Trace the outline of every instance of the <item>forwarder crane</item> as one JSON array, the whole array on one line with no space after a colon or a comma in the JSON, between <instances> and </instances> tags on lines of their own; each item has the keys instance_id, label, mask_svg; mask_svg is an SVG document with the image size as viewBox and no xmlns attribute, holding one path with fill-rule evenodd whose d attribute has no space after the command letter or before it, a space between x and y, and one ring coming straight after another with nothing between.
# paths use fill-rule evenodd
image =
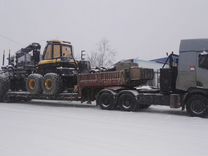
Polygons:
<instances>
[{"instance_id":1,"label":"forwarder crane","mask_svg":"<svg viewBox=\"0 0 208 156\"><path fill-rule=\"evenodd\" d=\"M24 48L22 48L15 53L15 55L10 57L10 53L8 58L8 65L2 67L2 69L0 77L6 74L9 75L9 87L12 91L25 90L26 90L25 80L35 69L37 64L40 60L40 51L41 47L40 44L36 43L33 43ZM3 57L3 61L5 56L5 54ZM0 79L1 80L3 78L0 78Z\"/></svg>"}]
</instances>

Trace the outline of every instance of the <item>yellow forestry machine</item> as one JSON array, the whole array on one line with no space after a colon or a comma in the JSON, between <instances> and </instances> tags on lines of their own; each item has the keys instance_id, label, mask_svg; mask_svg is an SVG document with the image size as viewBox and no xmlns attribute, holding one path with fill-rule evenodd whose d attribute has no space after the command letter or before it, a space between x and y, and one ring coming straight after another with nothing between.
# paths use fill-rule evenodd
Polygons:
<instances>
[{"instance_id":1,"label":"yellow forestry machine","mask_svg":"<svg viewBox=\"0 0 208 156\"><path fill-rule=\"evenodd\" d=\"M52 40L54 41L47 41L47 44L41 56L40 51L41 46L37 43L33 43L25 48L23 48L16 52L14 56L8 57L8 65L4 67L4 60L3 65L0 75L0 82L1 88L5 88L5 90L1 90L0 95L1 93L1 99L2 101L8 89L12 91L27 91L31 94L36 94L55 95L66 90L72 90L77 83L77 73L88 73L91 69L89 61L79 60L75 60L73 53L73 48L71 42L62 41L58 41Z\"/></svg>"}]
</instances>

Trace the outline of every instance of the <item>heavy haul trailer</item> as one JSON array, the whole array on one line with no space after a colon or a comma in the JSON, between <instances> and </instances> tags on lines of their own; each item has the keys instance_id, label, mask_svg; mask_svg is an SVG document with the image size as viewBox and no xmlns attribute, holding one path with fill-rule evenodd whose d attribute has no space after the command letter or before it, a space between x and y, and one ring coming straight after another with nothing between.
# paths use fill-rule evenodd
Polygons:
<instances>
[{"instance_id":1,"label":"heavy haul trailer","mask_svg":"<svg viewBox=\"0 0 208 156\"><path fill-rule=\"evenodd\" d=\"M101 89L111 86L121 86L119 85L127 86L127 83L131 82L130 86L140 85L149 80L153 78L153 69L146 69L134 68L139 66L136 64L123 64L119 68L119 63L115 68L98 70L92 70L90 66L90 62L83 59L79 60L74 60L73 50L72 46L70 42L62 41L48 41L46 46L41 56L40 50L40 46L37 42L30 45L25 48L20 49L15 55L8 58L9 62L8 66L3 66L0 75L0 101L6 100L12 102L23 101L27 101L31 99L41 99L74 100L80 100L89 102L95 99L91 95L91 91L95 87L97 92ZM103 85L97 84L98 86L90 86L91 90L89 90L85 87L83 89L80 79L81 75L86 73L87 76L92 77L100 81L109 82L106 84L100 83ZM140 73L139 81L132 76ZM118 79L123 80L122 84L114 82Z\"/></svg>"},{"instance_id":2,"label":"heavy haul trailer","mask_svg":"<svg viewBox=\"0 0 208 156\"><path fill-rule=\"evenodd\" d=\"M10 92L6 95L10 98L21 98L25 96L31 98L58 99L68 99L86 101L91 101L96 100L96 104L102 108L107 110L120 109L126 111L134 111L147 108L151 105L162 105L169 106L172 108L179 108L186 109L189 115L194 116L204 117L208 115L208 43L208 39L194 39L190 40L182 40L180 46L179 55L170 54L166 62L169 66L167 69L165 65L160 70L160 88L156 89L142 89L137 86L142 86L149 80L153 79L153 70L149 69L142 69L131 65L124 68L119 68L119 70L94 73L81 73L77 74L77 83L71 93L62 93L55 95L34 94Z\"/></svg>"},{"instance_id":3,"label":"heavy haul trailer","mask_svg":"<svg viewBox=\"0 0 208 156\"><path fill-rule=\"evenodd\" d=\"M137 66L131 66L131 67L120 70L94 73L78 74L77 77L77 85L75 85L73 90L69 91L65 91L61 93L55 95L41 94L31 94L30 92L24 91L9 91L7 94L5 99L11 101L22 101L20 100L26 101L32 99L39 99L60 100L69 100L85 102L85 101L90 102L96 100L96 96L102 91L106 89L120 90L121 89L128 88L132 88L132 87L145 84L148 80L152 80L154 76L154 72L152 69L140 68Z\"/></svg>"}]
</instances>

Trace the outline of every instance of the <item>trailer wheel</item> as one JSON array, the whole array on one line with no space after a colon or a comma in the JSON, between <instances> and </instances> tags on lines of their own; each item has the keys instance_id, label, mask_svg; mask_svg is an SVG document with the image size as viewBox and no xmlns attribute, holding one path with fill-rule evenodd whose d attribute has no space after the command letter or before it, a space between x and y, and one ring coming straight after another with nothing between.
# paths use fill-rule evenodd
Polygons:
<instances>
[{"instance_id":1,"label":"trailer wheel","mask_svg":"<svg viewBox=\"0 0 208 156\"><path fill-rule=\"evenodd\" d=\"M126 111L137 111L138 109L137 101L136 97L129 93L124 93L120 95L118 101L118 106L119 106L121 110Z\"/></svg>"},{"instance_id":2,"label":"trailer wheel","mask_svg":"<svg viewBox=\"0 0 208 156\"><path fill-rule=\"evenodd\" d=\"M44 77L42 83L43 92L48 95L55 95L59 93L61 88L61 80L59 76L55 73L47 73Z\"/></svg>"},{"instance_id":3,"label":"trailer wheel","mask_svg":"<svg viewBox=\"0 0 208 156\"><path fill-rule=\"evenodd\" d=\"M188 99L186 103L186 109L188 113L190 116L205 117L208 115L208 98L202 95L193 95L189 98Z\"/></svg>"},{"instance_id":4,"label":"trailer wheel","mask_svg":"<svg viewBox=\"0 0 208 156\"><path fill-rule=\"evenodd\" d=\"M42 93L42 89L41 85L43 78L43 76L39 74L30 74L28 77L27 82L26 80L26 85L27 91L28 91L32 94L40 94Z\"/></svg>"},{"instance_id":5,"label":"trailer wheel","mask_svg":"<svg viewBox=\"0 0 208 156\"><path fill-rule=\"evenodd\" d=\"M0 102L4 101L4 99L6 95L7 91L8 92L10 84L9 83L9 77L5 74L0 74Z\"/></svg>"},{"instance_id":6,"label":"trailer wheel","mask_svg":"<svg viewBox=\"0 0 208 156\"><path fill-rule=\"evenodd\" d=\"M97 104L97 105L101 107L101 109L107 110L111 110L115 109L116 105L115 96L113 93L114 92L108 91L104 91L99 95L98 96L96 100Z\"/></svg>"}]
</instances>

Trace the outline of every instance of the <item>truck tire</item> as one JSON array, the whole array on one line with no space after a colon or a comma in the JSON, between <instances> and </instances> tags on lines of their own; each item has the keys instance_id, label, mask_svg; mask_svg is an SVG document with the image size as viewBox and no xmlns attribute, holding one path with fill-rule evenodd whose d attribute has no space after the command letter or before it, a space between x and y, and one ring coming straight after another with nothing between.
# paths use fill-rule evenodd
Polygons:
<instances>
[{"instance_id":1,"label":"truck tire","mask_svg":"<svg viewBox=\"0 0 208 156\"><path fill-rule=\"evenodd\" d=\"M116 106L115 95L112 91L104 91L98 95L96 101L97 104L101 109L106 110L111 110L115 109Z\"/></svg>"},{"instance_id":2,"label":"truck tire","mask_svg":"<svg viewBox=\"0 0 208 156\"><path fill-rule=\"evenodd\" d=\"M10 85L9 80L9 76L7 76L7 75L3 73L4 74L0 74L0 102L3 102L6 95L9 89Z\"/></svg>"},{"instance_id":3,"label":"truck tire","mask_svg":"<svg viewBox=\"0 0 208 156\"><path fill-rule=\"evenodd\" d=\"M56 94L60 93L61 89L61 80L59 76L55 73L48 73L43 77L42 86L44 94L51 95L56 95Z\"/></svg>"},{"instance_id":4,"label":"truck tire","mask_svg":"<svg viewBox=\"0 0 208 156\"><path fill-rule=\"evenodd\" d=\"M118 99L118 104L119 108L123 111L136 111L138 110L138 106L136 97L130 93L124 93L120 95Z\"/></svg>"},{"instance_id":5,"label":"truck tire","mask_svg":"<svg viewBox=\"0 0 208 156\"><path fill-rule=\"evenodd\" d=\"M26 84L27 91L28 91L32 94L41 94L42 92L42 88L41 84L43 79L43 76L39 74L30 74L27 79Z\"/></svg>"},{"instance_id":6,"label":"truck tire","mask_svg":"<svg viewBox=\"0 0 208 156\"><path fill-rule=\"evenodd\" d=\"M186 103L186 107L187 113L191 116L202 117L206 117L208 114L208 98L202 95L191 95L193 96L189 97Z\"/></svg>"}]
</instances>

